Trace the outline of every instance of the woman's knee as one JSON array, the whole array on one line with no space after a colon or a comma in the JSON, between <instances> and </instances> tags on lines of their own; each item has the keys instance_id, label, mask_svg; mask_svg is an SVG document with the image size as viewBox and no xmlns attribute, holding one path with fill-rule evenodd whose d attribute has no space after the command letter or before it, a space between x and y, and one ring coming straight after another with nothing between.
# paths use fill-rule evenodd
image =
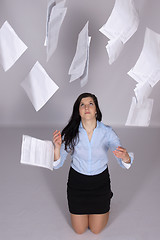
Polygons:
<instances>
[{"instance_id":1,"label":"woman's knee","mask_svg":"<svg viewBox=\"0 0 160 240\"><path fill-rule=\"evenodd\" d=\"M88 228L88 217L87 215L83 215L79 216L80 215L75 215L71 214L71 218L72 226L74 230L77 234L83 234Z\"/></svg>"},{"instance_id":2,"label":"woman's knee","mask_svg":"<svg viewBox=\"0 0 160 240\"><path fill-rule=\"evenodd\" d=\"M90 226L90 228L91 232L95 234L99 234L101 231L102 233L102 231L106 226L108 224L103 224L105 225L97 226Z\"/></svg>"},{"instance_id":3,"label":"woman's knee","mask_svg":"<svg viewBox=\"0 0 160 240\"><path fill-rule=\"evenodd\" d=\"M99 234L102 230L103 229L98 229L92 228L94 229L90 228L91 232L95 234Z\"/></svg>"},{"instance_id":4,"label":"woman's knee","mask_svg":"<svg viewBox=\"0 0 160 240\"><path fill-rule=\"evenodd\" d=\"M80 227L75 227L73 226L74 231L78 234L83 234L87 229L87 227L84 228Z\"/></svg>"},{"instance_id":5,"label":"woman's knee","mask_svg":"<svg viewBox=\"0 0 160 240\"><path fill-rule=\"evenodd\" d=\"M99 234L106 226L108 222L109 214L110 213L105 213L107 214L99 215L94 215L89 217L89 227L91 231L95 234Z\"/></svg>"}]
</instances>

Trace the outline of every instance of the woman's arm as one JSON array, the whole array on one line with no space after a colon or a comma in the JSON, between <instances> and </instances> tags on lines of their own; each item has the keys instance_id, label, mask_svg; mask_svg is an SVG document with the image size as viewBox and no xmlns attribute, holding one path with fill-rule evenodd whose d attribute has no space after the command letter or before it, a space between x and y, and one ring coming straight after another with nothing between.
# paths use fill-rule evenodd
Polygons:
<instances>
[{"instance_id":1,"label":"woman's arm","mask_svg":"<svg viewBox=\"0 0 160 240\"><path fill-rule=\"evenodd\" d=\"M129 154L125 148L121 147L121 144L119 139L115 132L114 132L111 127L110 129L109 142L109 146L111 149L113 153L121 167L129 169L132 163L134 158L134 154L129 152Z\"/></svg>"},{"instance_id":2,"label":"woman's arm","mask_svg":"<svg viewBox=\"0 0 160 240\"><path fill-rule=\"evenodd\" d=\"M64 148L65 146L63 142L62 144L62 140L60 131L56 130L55 132L54 130L53 136L54 152L54 158L53 167L54 169L58 169L58 168L62 167L67 157L68 153L69 152L66 152Z\"/></svg>"},{"instance_id":3,"label":"woman's arm","mask_svg":"<svg viewBox=\"0 0 160 240\"><path fill-rule=\"evenodd\" d=\"M60 150L62 142L61 134L60 131L56 130L55 132L54 130L53 137L54 151L54 161L57 161L60 157Z\"/></svg>"}]
</instances>

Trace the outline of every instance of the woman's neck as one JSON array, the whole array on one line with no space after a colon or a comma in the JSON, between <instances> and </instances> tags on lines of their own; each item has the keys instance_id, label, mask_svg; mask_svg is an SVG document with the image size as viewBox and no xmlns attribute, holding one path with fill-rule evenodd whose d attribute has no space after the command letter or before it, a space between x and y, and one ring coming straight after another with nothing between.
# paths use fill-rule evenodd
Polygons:
<instances>
[{"instance_id":1,"label":"woman's neck","mask_svg":"<svg viewBox=\"0 0 160 240\"><path fill-rule=\"evenodd\" d=\"M89 132L93 131L96 127L97 126L97 122L96 119L94 120L90 120L86 121L82 120L82 125L84 129L88 132Z\"/></svg>"}]
</instances>

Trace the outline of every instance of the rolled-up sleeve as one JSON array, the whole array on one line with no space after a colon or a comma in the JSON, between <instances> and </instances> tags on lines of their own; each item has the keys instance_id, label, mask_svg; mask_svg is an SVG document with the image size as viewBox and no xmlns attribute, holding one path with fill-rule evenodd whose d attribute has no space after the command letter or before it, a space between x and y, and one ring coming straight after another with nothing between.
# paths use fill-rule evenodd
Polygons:
<instances>
[{"instance_id":1,"label":"rolled-up sleeve","mask_svg":"<svg viewBox=\"0 0 160 240\"><path fill-rule=\"evenodd\" d=\"M60 158L57 160L53 162L53 169L58 169L63 166L64 163L67 157L68 153L65 149L65 147L64 143L62 143L60 151Z\"/></svg>"}]
</instances>

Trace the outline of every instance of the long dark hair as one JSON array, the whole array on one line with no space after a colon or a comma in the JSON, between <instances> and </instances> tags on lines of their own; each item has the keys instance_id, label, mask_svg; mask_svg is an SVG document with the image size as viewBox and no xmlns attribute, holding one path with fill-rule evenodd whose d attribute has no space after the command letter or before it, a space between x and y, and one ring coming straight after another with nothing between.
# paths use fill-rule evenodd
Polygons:
<instances>
[{"instance_id":1,"label":"long dark hair","mask_svg":"<svg viewBox=\"0 0 160 240\"><path fill-rule=\"evenodd\" d=\"M96 120L101 121L102 119L102 114L99 107L97 98L94 94L88 93L82 93L77 99L74 104L72 114L67 125L66 126L62 131L62 139L65 144L65 150L68 152L73 152L74 150L74 146L78 143L79 137L79 131L78 133L79 126L81 119L79 112L79 106L82 99L82 98L91 97L95 103L97 115L96 113Z\"/></svg>"}]
</instances>

